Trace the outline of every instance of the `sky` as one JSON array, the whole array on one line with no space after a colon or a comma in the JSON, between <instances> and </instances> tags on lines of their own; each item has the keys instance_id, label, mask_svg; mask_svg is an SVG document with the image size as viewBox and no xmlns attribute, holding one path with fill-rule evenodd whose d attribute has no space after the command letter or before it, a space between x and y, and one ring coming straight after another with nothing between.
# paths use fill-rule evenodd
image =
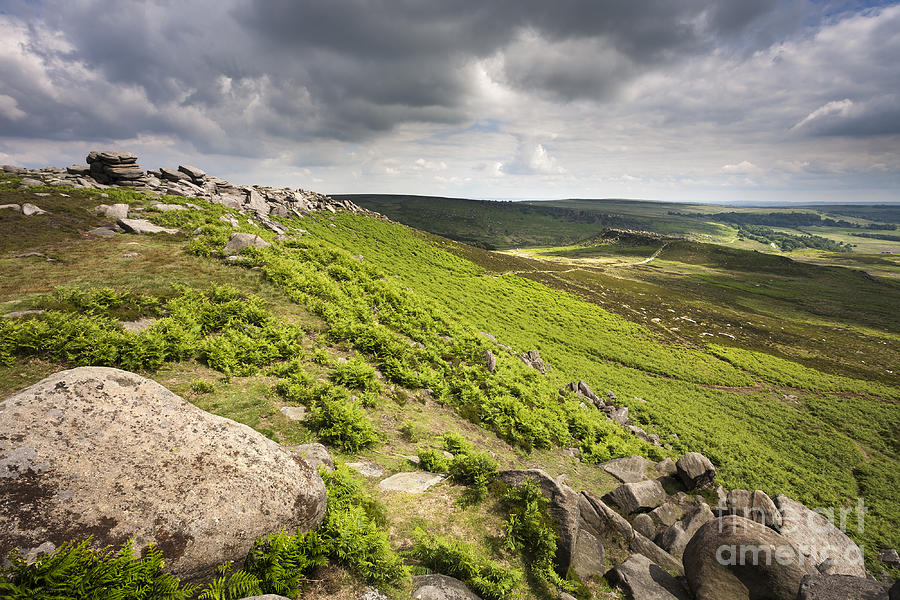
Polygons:
<instances>
[{"instance_id":1,"label":"sky","mask_svg":"<svg viewBox=\"0 0 900 600\"><path fill-rule=\"evenodd\" d=\"M900 202L900 3L787 0L341 0L39 1L0 0L0 163L32 167L81 163L91 148L135 151L143 169L190 164L236 183L298 187L326 193L388 193L499 199L626 198L711 202Z\"/></svg>"}]
</instances>

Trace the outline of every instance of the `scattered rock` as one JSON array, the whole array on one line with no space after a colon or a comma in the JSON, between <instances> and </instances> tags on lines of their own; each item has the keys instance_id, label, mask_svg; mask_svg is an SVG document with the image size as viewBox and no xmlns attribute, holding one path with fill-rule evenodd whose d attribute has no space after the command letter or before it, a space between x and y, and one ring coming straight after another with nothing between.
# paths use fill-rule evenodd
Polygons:
<instances>
[{"instance_id":1,"label":"scattered rock","mask_svg":"<svg viewBox=\"0 0 900 600\"><path fill-rule=\"evenodd\" d=\"M587 527L600 537L609 538L617 537L623 539L626 543L634 537L634 530L629 522L592 493L588 491L582 491L578 496L579 522L581 527Z\"/></svg>"},{"instance_id":2,"label":"scattered rock","mask_svg":"<svg viewBox=\"0 0 900 600\"><path fill-rule=\"evenodd\" d=\"M161 227L145 219L119 219L116 223L127 232L137 234L147 234L158 233L177 234L180 230Z\"/></svg>"},{"instance_id":3,"label":"scattered rock","mask_svg":"<svg viewBox=\"0 0 900 600\"><path fill-rule=\"evenodd\" d=\"M551 369L550 365L546 364L541 358L538 350L530 350L518 356L527 366L528 366L537 370L542 374L546 374Z\"/></svg>"},{"instance_id":4,"label":"scattered rock","mask_svg":"<svg viewBox=\"0 0 900 600\"><path fill-rule=\"evenodd\" d=\"M412 494L419 494L423 493L446 478L445 474L438 474L421 471L416 471L412 472L402 472L391 476L379 482L377 487L383 491L400 491Z\"/></svg>"},{"instance_id":5,"label":"scattered rock","mask_svg":"<svg viewBox=\"0 0 900 600\"><path fill-rule=\"evenodd\" d=\"M0 402L0 477L8 482L0 488L0 548L29 550L49 541L56 545L92 535L95 546L118 545L133 535L138 551L153 541L160 547L168 569L189 582L212 575L219 563L243 560L256 538L284 528L314 529L324 516L326 496L323 482L316 472L282 447L248 427L202 411L151 380L115 368L85 367L57 373Z\"/></svg>"},{"instance_id":6,"label":"scattered rock","mask_svg":"<svg viewBox=\"0 0 900 600\"><path fill-rule=\"evenodd\" d=\"M0 210L5 209L11 209L17 212L22 212L22 207L18 204L9 203L7 204L0 204Z\"/></svg>"},{"instance_id":7,"label":"scattered rock","mask_svg":"<svg viewBox=\"0 0 900 600\"><path fill-rule=\"evenodd\" d=\"M677 475L677 470L676 463L671 458L667 457L667 458L655 464L656 471L662 476L673 476Z\"/></svg>"},{"instance_id":8,"label":"scattered rock","mask_svg":"<svg viewBox=\"0 0 900 600\"><path fill-rule=\"evenodd\" d=\"M612 475L624 483L636 483L647 479L646 472L652 462L641 456L633 455L608 461L599 465L603 470Z\"/></svg>"},{"instance_id":9,"label":"scattered rock","mask_svg":"<svg viewBox=\"0 0 900 600\"><path fill-rule=\"evenodd\" d=\"M684 551L684 567L686 576L698 600L796 600L803 576L814 574L814 570L789 540L769 528L743 517L727 516L704 524L692 538Z\"/></svg>"},{"instance_id":10,"label":"scattered rock","mask_svg":"<svg viewBox=\"0 0 900 600\"><path fill-rule=\"evenodd\" d=\"M45 312L43 310L36 309L32 310L27 310L10 312L2 315L3 318L18 318L26 316L43 314Z\"/></svg>"},{"instance_id":11,"label":"scattered rock","mask_svg":"<svg viewBox=\"0 0 900 600\"><path fill-rule=\"evenodd\" d=\"M256 234L244 233L232 233L224 249L225 254L230 255L235 255L239 253L245 248L250 246L261 247L269 247L271 244Z\"/></svg>"},{"instance_id":12,"label":"scattered rock","mask_svg":"<svg viewBox=\"0 0 900 600\"><path fill-rule=\"evenodd\" d=\"M21 209L22 213L26 216L46 214L47 211L44 210L31 203L23 203Z\"/></svg>"},{"instance_id":13,"label":"scattered rock","mask_svg":"<svg viewBox=\"0 0 900 600\"><path fill-rule=\"evenodd\" d=\"M48 257L44 254L39 252L28 252L15 255L15 258L30 258L35 257L42 258L46 259Z\"/></svg>"},{"instance_id":14,"label":"scattered rock","mask_svg":"<svg viewBox=\"0 0 900 600\"><path fill-rule=\"evenodd\" d=\"M448 576L436 574L414 576L412 580L412 592L411 599L416 600L482 600L473 593L465 584L458 580Z\"/></svg>"},{"instance_id":15,"label":"scattered rock","mask_svg":"<svg viewBox=\"0 0 900 600\"><path fill-rule=\"evenodd\" d=\"M102 215L111 220L116 221L127 218L129 213L129 205L124 203L119 203L111 205L102 204L95 207L94 212Z\"/></svg>"},{"instance_id":16,"label":"scattered rock","mask_svg":"<svg viewBox=\"0 0 900 600\"><path fill-rule=\"evenodd\" d=\"M655 480L649 480L640 482L623 484L605 496L603 499L614 504L623 510L626 514L653 509L665 502L666 494L659 482Z\"/></svg>"},{"instance_id":17,"label":"scattered rock","mask_svg":"<svg viewBox=\"0 0 900 600\"><path fill-rule=\"evenodd\" d=\"M674 523L660 533L656 540L658 545L674 556L681 556L690 540L704 524L715 519L714 515L707 504L703 503L681 521Z\"/></svg>"},{"instance_id":18,"label":"scattered rock","mask_svg":"<svg viewBox=\"0 0 900 600\"><path fill-rule=\"evenodd\" d=\"M279 411L289 419L293 421L301 421L305 420L306 412L306 408L303 406L283 406Z\"/></svg>"},{"instance_id":19,"label":"scattered rock","mask_svg":"<svg viewBox=\"0 0 900 600\"><path fill-rule=\"evenodd\" d=\"M689 490L700 489L712 486L716 473L715 468L706 456L696 452L690 452L681 457L676 463L677 474L685 486Z\"/></svg>"},{"instance_id":20,"label":"scattered rock","mask_svg":"<svg viewBox=\"0 0 900 600\"><path fill-rule=\"evenodd\" d=\"M634 536L629 542L628 547L631 552L638 553L648 558L668 571L676 573L680 576L684 574L684 570L681 561L677 559L658 546L652 541L635 530Z\"/></svg>"},{"instance_id":21,"label":"scattered rock","mask_svg":"<svg viewBox=\"0 0 900 600\"><path fill-rule=\"evenodd\" d=\"M44 182L38 179L28 177L20 178L20 186L25 187L30 187L43 186Z\"/></svg>"},{"instance_id":22,"label":"scattered rock","mask_svg":"<svg viewBox=\"0 0 900 600\"><path fill-rule=\"evenodd\" d=\"M489 350L485 350L484 355L485 364L488 371L492 373L496 370L496 358L493 353Z\"/></svg>"},{"instance_id":23,"label":"scattered rock","mask_svg":"<svg viewBox=\"0 0 900 600\"><path fill-rule=\"evenodd\" d=\"M96 237L113 237L119 234L116 231L107 227L98 227L88 231L87 234Z\"/></svg>"},{"instance_id":24,"label":"scattered rock","mask_svg":"<svg viewBox=\"0 0 900 600\"><path fill-rule=\"evenodd\" d=\"M326 470L333 471L335 467L333 459L325 446L319 443L309 443L305 444L301 444L288 447L288 450L293 454L300 457L316 470L320 466L324 466Z\"/></svg>"},{"instance_id":25,"label":"scattered rock","mask_svg":"<svg viewBox=\"0 0 900 600\"><path fill-rule=\"evenodd\" d=\"M896 549L882 549L879 553L878 560L885 564L895 567L900 567L900 555Z\"/></svg>"},{"instance_id":26,"label":"scattered rock","mask_svg":"<svg viewBox=\"0 0 900 600\"><path fill-rule=\"evenodd\" d=\"M835 526L823 515L783 495L778 495L773 499L782 516L781 534L803 553L812 564L821 570L827 568L829 574L839 574L860 577L866 576L862 551L853 541Z\"/></svg>"},{"instance_id":27,"label":"scattered rock","mask_svg":"<svg viewBox=\"0 0 900 600\"><path fill-rule=\"evenodd\" d=\"M634 517L633 522L633 529L649 539L655 538L657 526L652 517L646 513L641 513Z\"/></svg>"},{"instance_id":28,"label":"scattered rock","mask_svg":"<svg viewBox=\"0 0 900 600\"><path fill-rule=\"evenodd\" d=\"M371 461L361 461L357 462L346 463L346 466L356 471L367 478L380 478L384 473L383 467Z\"/></svg>"},{"instance_id":29,"label":"scattered rock","mask_svg":"<svg viewBox=\"0 0 900 600\"><path fill-rule=\"evenodd\" d=\"M151 208L157 211L164 212L175 211L179 211L190 210L187 206L178 204L174 204L158 203L158 202L151 205Z\"/></svg>"},{"instance_id":30,"label":"scattered rock","mask_svg":"<svg viewBox=\"0 0 900 600\"><path fill-rule=\"evenodd\" d=\"M657 525L668 527L678 521L682 514L681 510L678 506L671 502L665 502L665 503L651 511L649 515Z\"/></svg>"},{"instance_id":31,"label":"scattered rock","mask_svg":"<svg viewBox=\"0 0 900 600\"><path fill-rule=\"evenodd\" d=\"M569 569L574 572L579 578L584 579L603 573L605 569L605 550L601 541L587 528L580 527L577 532Z\"/></svg>"},{"instance_id":32,"label":"scattered rock","mask_svg":"<svg viewBox=\"0 0 900 600\"><path fill-rule=\"evenodd\" d=\"M805 577L801 583L797 600L888 600L890 584L874 581L868 579L846 575L829 575L817 574Z\"/></svg>"},{"instance_id":33,"label":"scattered rock","mask_svg":"<svg viewBox=\"0 0 900 600\"><path fill-rule=\"evenodd\" d=\"M198 168L188 165L181 165L178 167L178 171L185 174L195 181L201 181L206 178L206 173L202 170Z\"/></svg>"},{"instance_id":34,"label":"scattered rock","mask_svg":"<svg viewBox=\"0 0 900 600\"><path fill-rule=\"evenodd\" d=\"M750 513L749 518L774 529L780 531L782 524L782 517L776 506L770 497L761 490L755 490L752 494L750 500Z\"/></svg>"},{"instance_id":35,"label":"scattered rock","mask_svg":"<svg viewBox=\"0 0 900 600\"><path fill-rule=\"evenodd\" d=\"M623 562L610 571L606 576L609 580L623 589L634 600L690 600L691 597L681 584L664 569L641 554L633 554Z\"/></svg>"},{"instance_id":36,"label":"scattered rock","mask_svg":"<svg viewBox=\"0 0 900 600\"><path fill-rule=\"evenodd\" d=\"M124 330L134 333L138 333L147 329L157 322L157 320L152 318L142 318L134 321L120 322L121 325Z\"/></svg>"}]
</instances>

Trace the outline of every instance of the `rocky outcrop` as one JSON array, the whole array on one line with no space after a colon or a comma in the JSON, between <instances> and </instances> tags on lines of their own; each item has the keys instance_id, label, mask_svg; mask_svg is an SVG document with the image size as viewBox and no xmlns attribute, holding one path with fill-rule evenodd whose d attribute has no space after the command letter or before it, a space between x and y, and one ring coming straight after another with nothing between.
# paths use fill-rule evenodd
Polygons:
<instances>
[{"instance_id":1,"label":"rocky outcrop","mask_svg":"<svg viewBox=\"0 0 900 600\"><path fill-rule=\"evenodd\" d=\"M655 541L662 548L674 556L681 556L690 540L704 524L715 519L714 515L707 504L703 503L682 520L673 523L659 534Z\"/></svg>"},{"instance_id":2,"label":"rocky outcrop","mask_svg":"<svg viewBox=\"0 0 900 600\"><path fill-rule=\"evenodd\" d=\"M261 248L272 246L269 242L257 235L248 233L232 233L224 248L225 255L238 255L244 248L252 246Z\"/></svg>"},{"instance_id":3,"label":"rocky outcrop","mask_svg":"<svg viewBox=\"0 0 900 600\"><path fill-rule=\"evenodd\" d=\"M635 455L611 460L599 465L603 470L612 475L624 483L636 483L647 479L646 473L648 469L653 463L644 457Z\"/></svg>"},{"instance_id":4,"label":"rocky outcrop","mask_svg":"<svg viewBox=\"0 0 900 600\"><path fill-rule=\"evenodd\" d=\"M465 584L458 580L448 576L437 574L414 576L412 580L412 592L411 599L416 600L481 600Z\"/></svg>"},{"instance_id":5,"label":"rocky outcrop","mask_svg":"<svg viewBox=\"0 0 900 600\"><path fill-rule=\"evenodd\" d=\"M146 183L145 173L137 164L137 156L131 153L119 151L91 151L87 157L90 175L97 183L125 186L136 186Z\"/></svg>"},{"instance_id":6,"label":"rocky outcrop","mask_svg":"<svg viewBox=\"0 0 900 600\"><path fill-rule=\"evenodd\" d=\"M709 459L700 453L694 452L689 452L680 458L676 463L676 467L678 476L688 490L707 488L712 486L716 473L715 468Z\"/></svg>"},{"instance_id":7,"label":"rocky outcrop","mask_svg":"<svg viewBox=\"0 0 900 600\"><path fill-rule=\"evenodd\" d=\"M496 369L497 360L495 355L489 350L484 350L484 360L485 366L489 372L493 373Z\"/></svg>"},{"instance_id":8,"label":"rocky outcrop","mask_svg":"<svg viewBox=\"0 0 900 600\"><path fill-rule=\"evenodd\" d=\"M528 366L538 371L542 374L546 374L551 369L550 365L545 363L541 358L538 350L530 350L519 355L519 358Z\"/></svg>"},{"instance_id":9,"label":"rocky outcrop","mask_svg":"<svg viewBox=\"0 0 900 600\"><path fill-rule=\"evenodd\" d=\"M618 506L624 513L629 514L641 511L647 511L657 507L665 502L666 494L660 483L654 479L640 482L623 484L605 496L604 500Z\"/></svg>"},{"instance_id":10,"label":"rocky outcrop","mask_svg":"<svg viewBox=\"0 0 900 600\"><path fill-rule=\"evenodd\" d=\"M138 549L154 542L160 548L169 570L189 581L208 576L224 561L242 561L256 538L284 529L311 530L323 519L326 502L323 480L306 462L247 426L202 411L151 380L118 369L86 367L59 372L0 402L0 553L5 556L16 547L26 553L40 547L50 551L67 541L92 537L95 546L120 545L133 535Z\"/></svg>"},{"instance_id":11,"label":"rocky outcrop","mask_svg":"<svg viewBox=\"0 0 900 600\"><path fill-rule=\"evenodd\" d=\"M774 498L774 503L780 511L783 522L781 526L781 534L793 544L819 571L831 574L840 574L861 577L866 576L862 550L851 539L821 514L783 495L779 495Z\"/></svg>"},{"instance_id":12,"label":"rocky outcrop","mask_svg":"<svg viewBox=\"0 0 900 600\"><path fill-rule=\"evenodd\" d=\"M874 581L868 579L844 575L827 575L819 574L806 577L801 584L797 600L889 600L889 594L890 584Z\"/></svg>"},{"instance_id":13,"label":"rocky outcrop","mask_svg":"<svg viewBox=\"0 0 900 600\"><path fill-rule=\"evenodd\" d=\"M690 600L690 596L682 584L665 570L646 557L639 554L632 554L625 561L614 568L605 577L624 590L630 599L637 600Z\"/></svg>"},{"instance_id":14,"label":"rocky outcrop","mask_svg":"<svg viewBox=\"0 0 900 600\"><path fill-rule=\"evenodd\" d=\"M727 516L704 524L692 538L685 549L683 563L686 576L698 600L796 600L801 582L805 576L814 574L815 569L808 564L800 552L785 538L773 530L751 520L736 516Z\"/></svg>"}]
</instances>

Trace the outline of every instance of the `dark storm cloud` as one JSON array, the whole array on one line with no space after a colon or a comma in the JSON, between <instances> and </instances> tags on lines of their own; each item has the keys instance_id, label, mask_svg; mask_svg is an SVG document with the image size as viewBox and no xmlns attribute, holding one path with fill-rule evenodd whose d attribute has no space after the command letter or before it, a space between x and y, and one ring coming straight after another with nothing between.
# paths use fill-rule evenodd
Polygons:
<instances>
[{"instance_id":1,"label":"dark storm cloud","mask_svg":"<svg viewBox=\"0 0 900 600\"><path fill-rule=\"evenodd\" d=\"M795 4L765 0L726 2L651 0L644 2L565 0L434 1L312 0L303 1L152 3L72 1L12 4L8 11L24 28L19 43L24 56L0 58L1 95L12 98L16 106L0 112L0 125L6 135L60 139L122 138L142 134L168 134L189 140L198 148L249 154L266 152L265 141L284 139L364 139L406 122L459 123L469 118L466 108L475 91L465 69L477 60L499 57L496 78L517 89L567 99L610 97L633 77L652 68L713 50L744 51L758 46L758 32L770 23L795 24ZM36 64L43 70L44 85L34 84Z\"/></svg>"}]
</instances>

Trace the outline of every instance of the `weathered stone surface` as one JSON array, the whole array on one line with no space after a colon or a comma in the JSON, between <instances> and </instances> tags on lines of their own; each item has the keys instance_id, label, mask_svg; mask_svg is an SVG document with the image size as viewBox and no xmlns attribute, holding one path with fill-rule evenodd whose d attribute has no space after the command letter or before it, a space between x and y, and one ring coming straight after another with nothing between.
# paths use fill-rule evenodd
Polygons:
<instances>
[{"instance_id":1,"label":"weathered stone surface","mask_svg":"<svg viewBox=\"0 0 900 600\"><path fill-rule=\"evenodd\" d=\"M677 475L677 470L676 463L671 458L667 457L667 458L655 464L656 471L661 475L664 476L673 476Z\"/></svg>"},{"instance_id":2,"label":"weathered stone surface","mask_svg":"<svg viewBox=\"0 0 900 600\"><path fill-rule=\"evenodd\" d=\"M803 576L814 574L815 569L809 565L790 541L771 529L743 517L727 516L704 524L688 543L684 553L685 574L698 600L796 600Z\"/></svg>"},{"instance_id":3,"label":"weathered stone surface","mask_svg":"<svg viewBox=\"0 0 900 600\"><path fill-rule=\"evenodd\" d=\"M251 428L200 410L150 379L112 368L86 367L59 372L0 402L0 547L5 552L17 547L27 551L49 542L58 547L65 541L93 536L96 546L119 545L134 534L137 548L157 542L169 570L189 580L210 575L224 561L242 561L256 538L286 528L313 529L325 515L325 486L315 470Z\"/></svg>"},{"instance_id":4,"label":"weathered stone surface","mask_svg":"<svg viewBox=\"0 0 900 600\"><path fill-rule=\"evenodd\" d=\"M119 203L111 205L101 204L93 210L109 219L116 221L127 218L129 213L129 205L124 203Z\"/></svg>"},{"instance_id":5,"label":"weathered stone surface","mask_svg":"<svg viewBox=\"0 0 900 600\"><path fill-rule=\"evenodd\" d=\"M630 551L645 556L668 571L674 572L680 575L684 575L684 570L681 561L668 553L646 537L635 531L634 536L629 542L628 547Z\"/></svg>"},{"instance_id":6,"label":"weathered stone surface","mask_svg":"<svg viewBox=\"0 0 900 600\"><path fill-rule=\"evenodd\" d=\"M93 237L101 237L103 238L114 237L119 234L114 230L110 228L106 227L98 227L92 229L87 232L87 234Z\"/></svg>"},{"instance_id":7,"label":"weathered stone surface","mask_svg":"<svg viewBox=\"0 0 900 600\"><path fill-rule=\"evenodd\" d=\"M21 209L22 213L26 216L38 215L42 214L46 214L46 211L35 205L30 203L23 203Z\"/></svg>"},{"instance_id":8,"label":"weathered stone surface","mask_svg":"<svg viewBox=\"0 0 900 600\"><path fill-rule=\"evenodd\" d=\"M499 476L507 485L514 486L522 485L527 479L533 479L538 485L545 496L550 501L548 511L559 526L556 560L557 571L562 575L566 575L571 565L579 526L579 518L578 495L568 486L560 483L548 475L545 471L537 469L500 471Z\"/></svg>"},{"instance_id":9,"label":"weathered stone surface","mask_svg":"<svg viewBox=\"0 0 900 600\"><path fill-rule=\"evenodd\" d=\"M551 369L550 365L546 364L541 358L538 350L530 350L518 356L527 365L537 370L542 374L546 374Z\"/></svg>"},{"instance_id":10,"label":"weathered stone surface","mask_svg":"<svg viewBox=\"0 0 900 600\"><path fill-rule=\"evenodd\" d=\"M399 491L411 494L419 494L423 493L446 478L446 475L426 472L422 471L415 471L411 472L402 472L391 476L379 482L377 487L383 491Z\"/></svg>"},{"instance_id":11,"label":"weathered stone surface","mask_svg":"<svg viewBox=\"0 0 900 600\"><path fill-rule=\"evenodd\" d=\"M152 318L143 318L133 321L128 321L120 323L124 330L134 333L138 333L147 329L157 322L157 320Z\"/></svg>"},{"instance_id":12,"label":"weathered stone surface","mask_svg":"<svg viewBox=\"0 0 900 600\"><path fill-rule=\"evenodd\" d=\"M357 600L391 600L389 596L377 589L372 587L367 587L357 598Z\"/></svg>"},{"instance_id":13,"label":"weathered stone surface","mask_svg":"<svg viewBox=\"0 0 900 600\"><path fill-rule=\"evenodd\" d=\"M197 181L202 180L206 177L206 173L202 170L196 167L188 165L179 165L178 171L183 173L187 175L192 179Z\"/></svg>"},{"instance_id":14,"label":"weathered stone surface","mask_svg":"<svg viewBox=\"0 0 900 600\"><path fill-rule=\"evenodd\" d=\"M175 234L179 232L177 229L169 228L165 228L154 224L148 220L144 219L118 219L117 224L127 232L137 234L145 234L160 233Z\"/></svg>"},{"instance_id":15,"label":"weathered stone surface","mask_svg":"<svg viewBox=\"0 0 900 600\"><path fill-rule=\"evenodd\" d=\"M896 567L900 566L900 555L896 549L882 549L879 553L878 560L887 565Z\"/></svg>"},{"instance_id":16,"label":"weathered stone surface","mask_svg":"<svg viewBox=\"0 0 900 600\"><path fill-rule=\"evenodd\" d=\"M587 526L593 531L604 537L620 538L626 542L630 541L634 536L633 528L629 522L592 493L588 491L582 491L579 495L578 501L579 515L583 527Z\"/></svg>"},{"instance_id":17,"label":"weathered stone surface","mask_svg":"<svg viewBox=\"0 0 900 600\"><path fill-rule=\"evenodd\" d=\"M3 318L19 318L24 316L39 315L44 313L44 311L39 309L32 310L14 311L2 315Z\"/></svg>"},{"instance_id":18,"label":"weathered stone surface","mask_svg":"<svg viewBox=\"0 0 900 600\"><path fill-rule=\"evenodd\" d=\"M583 580L603 573L605 569L604 563L605 551L603 544L592 532L585 528L580 528L577 533L571 561L570 568Z\"/></svg>"},{"instance_id":19,"label":"weathered stone surface","mask_svg":"<svg viewBox=\"0 0 900 600\"><path fill-rule=\"evenodd\" d=\"M602 469L615 477L624 483L634 483L647 480L646 471L653 463L642 456L633 455L608 461L599 465Z\"/></svg>"},{"instance_id":20,"label":"weathered stone surface","mask_svg":"<svg viewBox=\"0 0 900 600\"><path fill-rule=\"evenodd\" d=\"M240 253L243 249L250 246L261 247L267 247L272 245L259 236L254 234L246 233L231 233L229 240L224 248L224 252L228 255L232 255Z\"/></svg>"},{"instance_id":21,"label":"weathered stone surface","mask_svg":"<svg viewBox=\"0 0 900 600\"><path fill-rule=\"evenodd\" d=\"M779 531L782 524L782 517L776 506L770 497L761 490L756 490L751 494L750 505L750 518L755 521Z\"/></svg>"},{"instance_id":22,"label":"weathered stone surface","mask_svg":"<svg viewBox=\"0 0 900 600\"><path fill-rule=\"evenodd\" d=\"M288 447L288 450L293 454L300 457L316 470L319 466L323 466L329 471L333 471L335 467L333 459L325 446L319 443L309 443L305 444L301 444Z\"/></svg>"},{"instance_id":23,"label":"weathered stone surface","mask_svg":"<svg viewBox=\"0 0 900 600\"><path fill-rule=\"evenodd\" d=\"M653 519L656 524L667 527L673 525L682 515L682 511L678 506L671 502L665 502L665 503L649 512L649 516Z\"/></svg>"},{"instance_id":24,"label":"weathered stone surface","mask_svg":"<svg viewBox=\"0 0 900 600\"><path fill-rule=\"evenodd\" d=\"M74 164L66 168L67 173L74 175L84 176L89 175L90 171L90 165L74 165Z\"/></svg>"},{"instance_id":25,"label":"weathered stone surface","mask_svg":"<svg viewBox=\"0 0 900 600\"><path fill-rule=\"evenodd\" d=\"M303 421L306 417L307 411L305 407L301 406L283 406L279 411L289 419L293 421Z\"/></svg>"},{"instance_id":26,"label":"weathered stone surface","mask_svg":"<svg viewBox=\"0 0 900 600\"><path fill-rule=\"evenodd\" d=\"M829 575L818 574L805 577L801 584L797 600L888 600L890 585L872 580L846 575Z\"/></svg>"},{"instance_id":27,"label":"weathered stone surface","mask_svg":"<svg viewBox=\"0 0 900 600\"><path fill-rule=\"evenodd\" d=\"M448 576L436 574L413 576L412 581L412 592L411 599L416 600L481 600L465 584L458 580Z\"/></svg>"},{"instance_id":28,"label":"weathered stone surface","mask_svg":"<svg viewBox=\"0 0 900 600\"><path fill-rule=\"evenodd\" d=\"M489 350L484 350L484 357L485 365L488 371L492 373L496 370L496 358L494 354Z\"/></svg>"},{"instance_id":29,"label":"weathered stone surface","mask_svg":"<svg viewBox=\"0 0 900 600\"><path fill-rule=\"evenodd\" d=\"M44 185L44 181L31 177L22 177L19 182L20 186L25 187L35 187Z\"/></svg>"},{"instance_id":30,"label":"weathered stone surface","mask_svg":"<svg viewBox=\"0 0 900 600\"><path fill-rule=\"evenodd\" d=\"M370 461L360 461L347 463L345 465L367 478L379 478L384 474L384 470L382 466Z\"/></svg>"},{"instance_id":31,"label":"weathered stone surface","mask_svg":"<svg viewBox=\"0 0 900 600\"><path fill-rule=\"evenodd\" d=\"M166 181L177 182L186 181L190 181L190 176L177 170L169 169L164 167L159 169L160 174L160 178Z\"/></svg>"},{"instance_id":32,"label":"weathered stone surface","mask_svg":"<svg viewBox=\"0 0 900 600\"><path fill-rule=\"evenodd\" d=\"M700 489L712 486L716 472L715 468L706 456L696 452L691 452L686 454L676 462L677 474L685 486L689 490Z\"/></svg>"},{"instance_id":33,"label":"weathered stone surface","mask_svg":"<svg viewBox=\"0 0 900 600\"><path fill-rule=\"evenodd\" d=\"M655 541L658 545L674 556L681 556L689 541L704 524L715 519L715 516L707 504L702 503L699 507L689 514L681 521L676 522L662 532Z\"/></svg>"},{"instance_id":34,"label":"weathered stone surface","mask_svg":"<svg viewBox=\"0 0 900 600\"><path fill-rule=\"evenodd\" d=\"M12 210L16 212L22 212L22 208L21 205L13 203L9 203L7 204L0 204L0 210L4 209L8 209Z\"/></svg>"},{"instance_id":35,"label":"weathered stone surface","mask_svg":"<svg viewBox=\"0 0 900 600\"><path fill-rule=\"evenodd\" d=\"M746 518L750 518L750 492L742 489L735 489L727 492L726 497L726 505L730 514L741 516Z\"/></svg>"},{"instance_id":36,"label":"weathered stone surface","mask_svg":"<svg viewBox=\"0 0 900 600\"><path fill-rule=\"evenodd\" d=\"M605 496L604 500L611 502L628 514L640 511L646 511L661 505L665 501L666 495L664 490L658 481L653 480L623 484Z\"/></svg>"},{"instance_id":37,"label":"weathered stone surface","mask_svg":"<svg viewBox=\"0 0 900 600\"><path fill-rule=\"evenodd\" d=\"M802 504L782 495L774 497L774 503L782 515L781 534L803 553L811 563L820 569L827 563L829 573L862 577L866 576L862 551L853 541L821 514L811 510Z\"/></svg>"},{"instance_id":38,"label":"weathered stone surface","mask_svg":"<svg viewBox=\"0 0 900 600\"><path fill-rule=\"evenodd\" d=\"M636 600L690 600L690 596L684 586L664 569L641 554L632 554L628 559L610 571L607 578L625 591L629 598Z\"/></svg>"},{"instance_id":39,"label":"weathered stone surface","mask_svg":"<svg viewBox=\"0 0 900 600\"><path fill-rule=\"evenodd\" d=\"M633 522L633 529L649 539L653 539L656 535L657 525L649 514L645 513L641 513L634 517Z\"/></svg>"},{"instance_id":40,"label":"weathered stone surface","mask_svg":"<svg viewBox=\"0 0 900 600\"><path fill-rule=\"evenodd\" d=\"M175 211L179 211L188 210L188 206L176 204L158 203L151 204L152 209L162 212Z\"/></svg>"}]
</instances>

